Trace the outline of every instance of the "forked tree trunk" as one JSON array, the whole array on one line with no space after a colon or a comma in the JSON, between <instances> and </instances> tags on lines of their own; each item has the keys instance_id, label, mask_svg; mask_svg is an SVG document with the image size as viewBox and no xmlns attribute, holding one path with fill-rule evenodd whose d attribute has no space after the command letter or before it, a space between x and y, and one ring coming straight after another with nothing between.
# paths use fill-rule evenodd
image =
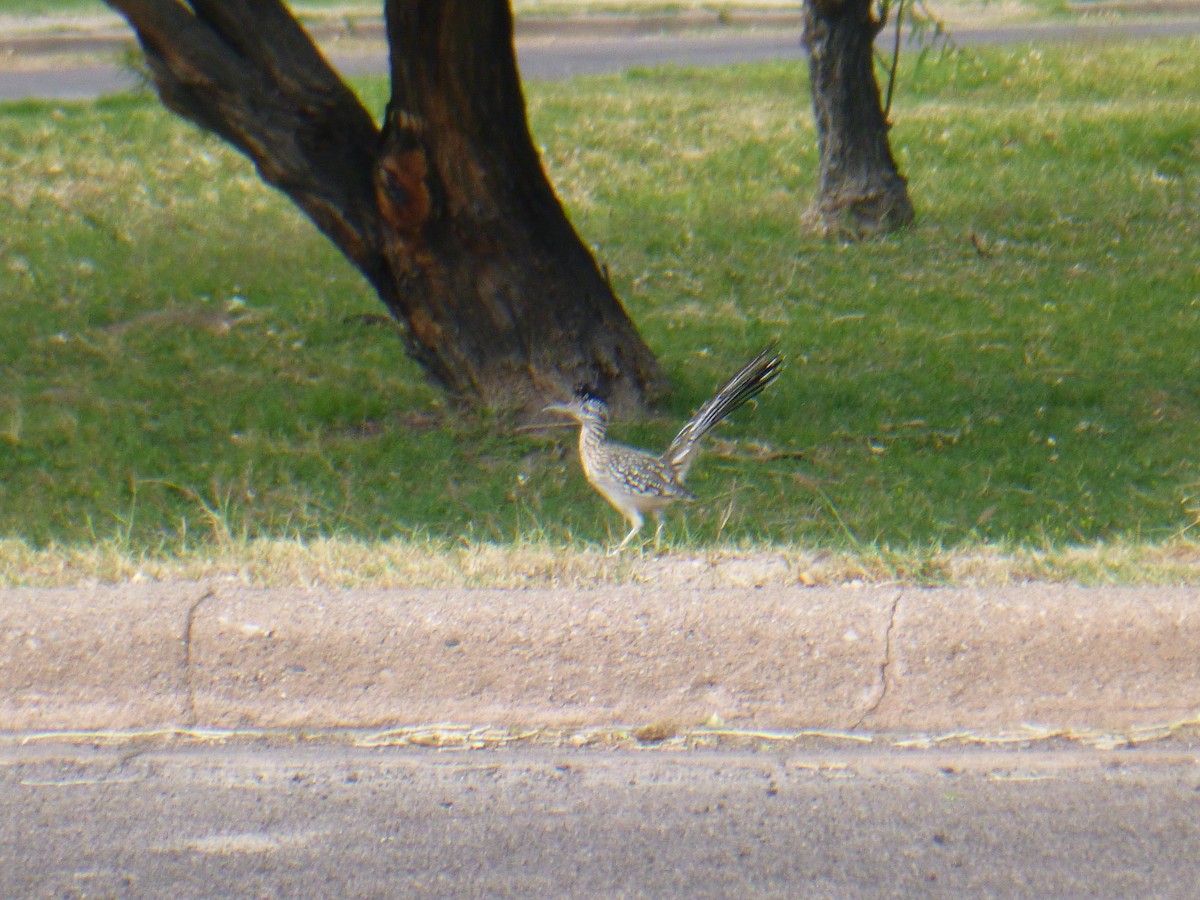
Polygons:
<instances>
[{"instance_id":1,"label":"forked tree trunk","mask_svg":"<svg viewBox=\"0 0 1200 900\"><path fill-rule=\"evenodd\" d=\"M389 309L405 324L409 353L453 395L491 407L526 407L568 394L579 383L607 393L616 405L635 406L661 387L658 366L571 225L545 176L531 138L512 44L513 19L507 0L385 0L393 89L382 133L280 0L107 0L134 26L164 105L232 143L253 160L265 181L285 192L366 276Z\"/></svg>"},{"instance_id":2,"label":"forked tree trunk","mask_svg":"<svg viewBox=\"0 0 1200 900\"><path fill-rule=\"evenodd\" d=\"M803 40L810 57L811 88L819 148L819 188L812 214L818 225L828 231L854 237L900 228L912 222L914 214L905 178L899 173L888 140L889 126L884 116L873 63L874 41L884 23L872 13L873 0L805 0Z\"/></svg>"},{"instance_id":3,"label":"forked tree trunk","mask_svg":"<svg viewBox=\"0 0 1200 900\"><path fill-rule=\"evenodd\" d=\"M623 376L639 387L657 379L654 365L591 257L577 236L545 176L531 139L513 48L513 18L507 2L391 0L387 6L393 92L384 127L382 156L376 171L377 196L388 225L384 250L398 282L406 316L423 346L442 347L444 360L471 380L470 393L519 390L532 374L541 396L552 392L564 356L578 355L570 370L599 373L601 383L620 383Z\"/></svg>"}]
</instances>

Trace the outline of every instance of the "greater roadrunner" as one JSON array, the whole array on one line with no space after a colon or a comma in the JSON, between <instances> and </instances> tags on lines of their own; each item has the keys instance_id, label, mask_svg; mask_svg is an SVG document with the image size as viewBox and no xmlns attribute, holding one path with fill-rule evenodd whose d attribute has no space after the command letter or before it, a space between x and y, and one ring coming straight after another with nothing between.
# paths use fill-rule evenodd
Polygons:
<instances>
[{"instance_id":1,"label":"greater roadrunner","mask_svg":"<svg viewBox=\"0 0 1200 900\"><path fill-rule=\"evenodd\" d=\"M545 410L569 414L581 424L579 445L580 457L586 478L629 522L631 529L618 546L608 553L613 556L626 547L644 525L644 514L651 514L657 522L656 545L663 529L662 509L675 501L691 501L697 499L683 484L703 437L729 414L764 390L778 376L783 361L773 346L763 351L736 374L689 420L661 456L607 439L608 411L605 402L580 389L571 402L548 405Z\"/></svg>"}]
</instances>

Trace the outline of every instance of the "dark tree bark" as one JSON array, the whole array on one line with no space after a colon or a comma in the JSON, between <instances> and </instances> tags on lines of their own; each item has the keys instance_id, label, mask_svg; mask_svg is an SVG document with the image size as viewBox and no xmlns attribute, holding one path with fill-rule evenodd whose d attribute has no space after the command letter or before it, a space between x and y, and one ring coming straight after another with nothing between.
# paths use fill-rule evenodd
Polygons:
<instances>
[{"instance_id":1,"label":"dark tree bark","mask_svg":"<svg viewBox=\"0 0 1200 900\"><path fill-rule=\"evenodd\" d=\"M572 226L545 176L531 138L512 44L513 19L507 0L385 0L393 92L381 131L280 0L108 0L134 27L161 99L168 108L229 141L253 161L265 181L286 193L364 274L392 313L406 326L407 351L451 394L477 404L503 408L526 407L565 394L582 382L607 393L618 406L635 406L661 387L657 365Z\"/></svg>"},{"instance_id":2,"label":"dark tree bark","mask_svg":"<svg viewBox=\"0 0 1200 900\"><path fill-rule=\"evenodd\" d=\"M810 57L811 88L819 147L819 186L811 217L825 230L854 237L901 228L912 222L914 214L905 178L899 173L888 140L889 126L884 115L874 69L873 44L884 22L873 14L873 0L804 0L803 40Z\"/></svg>"}]
</instances>

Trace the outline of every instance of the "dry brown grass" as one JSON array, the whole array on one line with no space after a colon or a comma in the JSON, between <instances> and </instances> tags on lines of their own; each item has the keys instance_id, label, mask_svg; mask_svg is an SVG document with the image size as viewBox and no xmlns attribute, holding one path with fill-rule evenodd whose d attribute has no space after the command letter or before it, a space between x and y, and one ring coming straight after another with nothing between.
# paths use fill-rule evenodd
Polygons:
<instances>
[{"instance_id":1,"label":"dry brown grass","mask_svg":"<svg viewBox=\"0 0 1200 900\"><path fill-rule=\"evenodd\" d=\"M1085 584L1200 584L1200 543L1182 538L1162 545L1113 543L1055 549L983 547L966 550L893 551L889 549L827 550L777 546L753 549L719 548L658 555L648 552L611 559L599 551L577 551L543 541L508 545L465 542L453 547L416 541L288 540L233 541L172 556L133 554L113 544L36 549L19 540L0 540L0 586L64 587L100 583L226 579L257 587L397 588L401 587L576 588L615 584L644 584L698 588L888 584L984 586L1026 582L1067 582Z\"/></svg>"}]
</instances>

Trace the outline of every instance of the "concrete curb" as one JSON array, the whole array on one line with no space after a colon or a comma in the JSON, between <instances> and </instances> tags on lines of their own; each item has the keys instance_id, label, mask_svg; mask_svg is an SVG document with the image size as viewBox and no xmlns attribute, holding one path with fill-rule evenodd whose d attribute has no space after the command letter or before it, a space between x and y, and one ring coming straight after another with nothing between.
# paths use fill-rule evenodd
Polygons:
<instances>
[{"instance_id":1,"label":"concrete curb","mask_svg":"<svg viewBox=\"0 0 1200 900\"><path fill-rule=\"evenodd\" d=\"M189 583L61 590L0 590L0 731L125 730L167 727L289 729L364 728L445 721L523 726L695 725L716 718L734 728L885 731L1005 730L1026 725L1116 730L1195 717L1200 710L1200 593L1193 589L1085 588L1043 585L991 589L811 588L523 590L291 591Z\"/></svg>"}]
</instances>

